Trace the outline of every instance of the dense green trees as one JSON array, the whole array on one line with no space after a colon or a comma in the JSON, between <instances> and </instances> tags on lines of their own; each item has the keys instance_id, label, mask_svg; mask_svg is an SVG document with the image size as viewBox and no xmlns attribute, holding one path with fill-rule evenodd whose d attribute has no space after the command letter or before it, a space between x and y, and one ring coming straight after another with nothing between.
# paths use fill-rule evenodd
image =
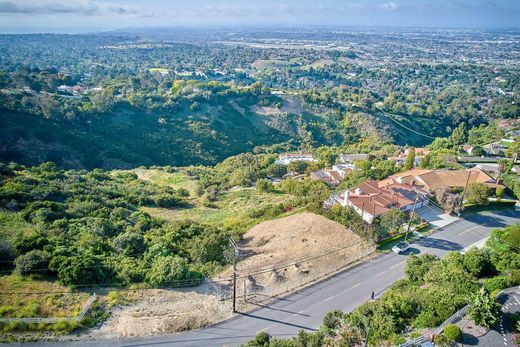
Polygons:
<instances>
[{"instance_id":1,"label":"dense green trees","mask_svg":"<svg viewBox=\"0 0 520 347\"><path fill-rule=\"evenodd\" d=\"M407 149L409 151L407 156L405 164L403 168L405 170L409 170L413 168L414 167L415 153L415 147L411 147Z\"/></svg>"},{"instance_id":2,"label":"dense green trees","mask_svg":"<svg viewBox=\"0 0 520 347\"><path fill-rule=\"evenodd\" d=\"M425 145L428 138L409 131L400 124L431 136L449 136L435 142L432 148L455 150L468 138L469 143L481 145L500 138L502 131L492 122L497 119L516 116L519 102L515 84L518 80L516 70L505 65L499 67L466 64L418 63L414 59L398 65L367 67L351 52L316 49L303 54L300 49L259 48L244 46L223 46L209 42L192 44L153 42L143 51L139 37L111 35L33 35L15 36L5 35L0 38L3 64L0 73L0 103L2 110L3 138L6 144L0 154L2 161L18 160L30 165L50 160L65 168L124 167L159 164L164 165L213 164L231 155L252 150L256 146L280 144L292 150L327 145L315 153L324 164L333 164L338 154L327 147L358 145L366 152L372 150L369 138L377 138L378 143L393 141L403 145ZM268 107L281 112L277 117L268 117L256 112L259 107ZM284 89L299 94L280 96L270 94L273 89ZM324 59L333 62L316 68L313 64ZM395 117L393 122L381 110ZM504 93L495 95L497 87ZM271 57L280 63L269 63ZM258 61L268 63L253 66Z\"/></svg>"},{"instance_id":3,"label":"dense green trees","mask_svg":"<svg viewBox=\"0 0 520 347\"><path fill-rule=\"evenodd\" d=\"M18 215L31 227L8 235L2 233L2 244L7 251L6 261L16 257L13 265L16 272L23 275L55 276L62 283L68 285L123 284L146 281L153 285L173 285L185 279L196 279L205 273L210 273L226 262L227 232L216 228L189 222L167 224L151 217L138 209L143 206L169 207L182 204L182 197L172 188L154 185L138 179L136 175L123 172L106 172L98 169L90 172L57 170L57 166L50 163L28 168L14 165L2 166L2 179L0 185L0 205L11 215Z\"/></svg>"},{"instance_id":4,"label":"dense green trees","mask_svg":"<svg viewBox=\"0 0 520 347\"><path fill-rule=\"evenodd\" d=\"M379 225L385 229L389 235L396 233L406 220L406 214L398 208L393 208L379 217Z\"/></svg>"}]
</instances>

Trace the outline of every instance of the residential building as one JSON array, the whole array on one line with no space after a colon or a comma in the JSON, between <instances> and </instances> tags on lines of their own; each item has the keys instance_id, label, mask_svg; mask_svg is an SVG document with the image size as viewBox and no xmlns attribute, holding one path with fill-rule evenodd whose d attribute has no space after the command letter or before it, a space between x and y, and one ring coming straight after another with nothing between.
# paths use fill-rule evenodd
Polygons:
<instances>
[{"instance_id":1,"label":"residential building","mask_svg":"<svg viewBox=\"0 0 520 347\"><path fill-rule=\"evenodd\" d=\"M357 160L367 160L368 158L368 154L341 154L339 158L340 163L345 165L350 169L356 169L355 163L353 163Z\"/></svg>"},{"instance_id":2,"label":"residential building","mask_svg":"<svg viewBox=\"0 0 520 347\"><path fill-rule=\"evenodd\" d=\"M301 154L296 153L292 154L283 154L279 155L279 159L275 160L275 164L285 165L289 165L291 162L296 161L300 161L317 162L317 160L313 158L313 154Z\"/></svg>"},{"instance_id":3,"label":"residential building","mask_svg":"<svg viewBox=\"0 0 520 347\"><path fill-rule=\"evenodd\" d=\"M417 199L416 208L418 208L428 204L429 200L429 196L428 192L419 187L400 183L392 179L388 179L381 181L369 180L362 183L356 187L332 196L326 203L331 206L335 204L339 204L344 207L350 206L368 223L372 224L375 218L387 212L393 208L397 208L403 211L408 211L412 209L415 202Z\"/></svg>"},{"instance_id":4,"label":"residential building","mask_svg":"<svg viewBox=\"0 0 520 347\"><path fill-rule=\"evenodd\" d=\"M345 177L348 173L352 172L352 169L345 164L337 164L332 167L332 169L325 169L312 172L311 171L310 178L321 180L328 184L329 186L334 187L340 184Z\"/></svg>"},{"instance_id":5,"label":"residential building","mask_svg":"<svg viewBox=\"0 0 520 347\"><path fill-rule=\"evenodd\" d=\"M390 160L396 164L404 165L406 162L411 148L407 148L396 157L389 157L388 160ZM419 166L420 162L424 157L426 155L430 153L430 150L429 150L425 148L415 148L414 166Z\"/></svg>"},{"instance_id":6,"label":"residential building","mask_svg":"<svg viewBox=\"0 0 520 347\"><path fill-rule=\"evenodd\" d=\"M424 156L430 153L431 152L429 149L425 148L415 148L415 155L418 156ZM410 148L406 148L404 151L404 155L408 155L410 151Z\"/></svg>"},{"instance_id":7,"label":"residential building","mask_svg":"<svg viewBox=\"0 0 520 347\"><path fill-rule=\"evenodd\" d=\"M504 147L499 143L491 143L483 146L483 150L489 155L498 156L503 154Z\"/></svg>"},{"instance_id":8,"label":"residential building","mask_svg":"<svg viewBox=\"0 0 520 347\"><path fill-rule=\"evenodd\" d=\"M497 184L496 180L477 167L464 170L441 170L415 169L402 172L389 177L400 183L420 187L431 192L441 188L464 188L466 184L477 183L483 183L492 188L496 188Z\"/></svg>"}]
</instances>

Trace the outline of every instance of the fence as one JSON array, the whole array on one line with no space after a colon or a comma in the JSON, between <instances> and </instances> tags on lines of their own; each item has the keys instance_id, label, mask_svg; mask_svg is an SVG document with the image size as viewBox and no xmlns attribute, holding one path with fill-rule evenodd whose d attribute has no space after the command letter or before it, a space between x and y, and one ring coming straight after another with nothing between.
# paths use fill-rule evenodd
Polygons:
<instances>
[{"instance_id":1,"label":"fence","mask_svg":"<svg viewBox=\"0 0 520 347\"><path fill-rule=\"evenodd\" d=\"M239 275L237 281L237 296L238 300L249 304L264 303L279 296L302 288L312 283L323 279L332 274L364 259L373 253L374 247L360 242L342 248L325 251L321 253L295 260L287 264L282 264L254 269L239 269Z\"/></svg>"},{"instance_id":2,"label":"fence","mask_svg":"<svg viewBox=\"0 0 520 347\"><path fill-rule=\"evenodd\" d=\"M83 307L80 313L75 317L49 317L45 318L41 317L27 318L0 318L0 323L28 323L26 324L35 323L40 323L51 324L65 321L70 322L74 321L79 324L83 319L90 308L98 296L94 293L95 294L91 295Z\"/></svg>"},{"instance_id":3,"label":"fence","mask_svg":"<svg viewBox=\"0 0 520 347\"><path fill-rule=\"evenodd\" d=\"M435 335L441 334L444 330L446 326L455 322L456 322L466 315L469 310L470 306L466 304L466 306L462 308L447 319L438 327L433 331L434 336ZM427 335L423 335L416 339L407 342L403 344L399 345L399 347L406 347L421 346L422 343L429 341L429 337ZM520 292L520 286L516 286L518 287L513 287L501 290L497 295L498 296L507 293Z\"/></svg>"},{"instance_id":4,"label":"fence","mask_svg":"<svg viewBox=\"0 0 520 347\"><path fill-rule=\"evenodd\" d=\"M209 284L214 290L215 288L215 295L217 295L218 296L220 301L223 301L227 299L231 298L232 294L229 287L231 282L230 280L226 281L222 281L219 283L217 283L208 278L205 278L205 282ZM230 282L226 284L228 285L222 285L222 283L227 283L225 282Z\"/></svg>"}]
</instances>

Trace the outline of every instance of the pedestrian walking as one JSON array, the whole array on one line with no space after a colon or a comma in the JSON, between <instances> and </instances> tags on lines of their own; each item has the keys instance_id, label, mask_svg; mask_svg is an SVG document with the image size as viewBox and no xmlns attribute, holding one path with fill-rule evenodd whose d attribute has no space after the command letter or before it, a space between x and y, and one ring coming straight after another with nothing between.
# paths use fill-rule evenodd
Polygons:
<instances>
[{"instance_id":1,"label":"pedestrian walking","mask_svg":"<svg viewBox=\"0 0 520 347\"><path fill-rule=\"evenodd\" d=\"M375 291L372 291L371 296L371 300L374 300L375 293L373 292Z\"/></svg>"}]
</instances>

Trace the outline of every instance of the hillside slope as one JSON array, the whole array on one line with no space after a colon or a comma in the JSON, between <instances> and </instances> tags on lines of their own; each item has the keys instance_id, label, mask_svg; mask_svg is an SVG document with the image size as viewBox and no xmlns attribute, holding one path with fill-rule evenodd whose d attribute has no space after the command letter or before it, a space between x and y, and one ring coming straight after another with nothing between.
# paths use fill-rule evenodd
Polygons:
<instances>
[{"instance_id":1,"label":"hillside slope","mask_svg":"<svg viewBox=\"0 0 520 347\"><path fill-rule=\"evenodd\" d=\"M156 165L165 166L212 165L238 153L249 152L256 146L268 146L280 144L287 150L294 149L303 143L310 146L331 145L341 145L369 134L377 134L378 138L401 145L425 145L432 139L413 132L409 128L428 134L441 134L446 127L441 119L424 119L392 115L360 113L351 126L345 126L342 116L325 107L303 108L297 96L276 97L277 105L269 105L269 96L250 97L231 97L217 104L201 103L195 111L186 107L176 112L153 110L143 110L126 105L117 107L109 113L81 120L47 119L37 115L3 110L0 114L0 161L7 162L13 161L25 165L35 165L48 161L55 162L59 167L67 169L87 169L100 168L109 169Z\"/></svg>"},{"instance_id":2,"label":"hillside slope","mask_svg":"<svg viewBox=\"0 0 520 347\"><path fill-rule=\"evenodd\" d=\"M102 168L107 169L157 165L183 166L200 164L205 165L214 164L232 155L250 151L256 146L284 143L298 145L303 142L313 145L337 145L342 143L346 131L322 115L303 110L298 114L287 112L282 105L280 112L271 114L261 111L256 106L260 100L248 98L231 98L219 105L201 104L197 110L184 109L179 112L144 111L128 106L121 106L106 114L84 120L74 120L46 119L40 116L3 110L0 114L0 160L4 162L14 161L21 164L34 165L47 161L52 161L62 168Z\"/></svg>"}]
</instances>

